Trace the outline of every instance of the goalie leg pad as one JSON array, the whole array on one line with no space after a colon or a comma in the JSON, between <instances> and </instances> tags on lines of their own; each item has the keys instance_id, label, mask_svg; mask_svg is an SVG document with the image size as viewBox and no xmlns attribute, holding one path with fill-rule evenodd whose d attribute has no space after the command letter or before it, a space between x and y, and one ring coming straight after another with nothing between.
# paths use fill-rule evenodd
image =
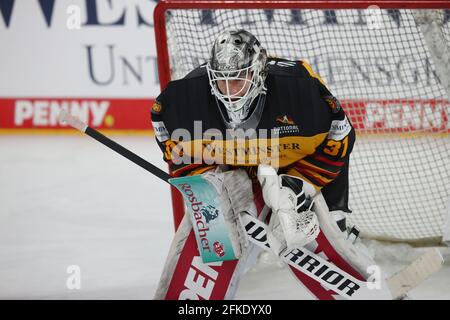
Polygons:
<instances>
[{"instance_id":1,"label":"goalie leg pad","mask_svg":"<svg viewBox=\"0 0 450 320\"><path fill-rule=\"evenodd\" d=\"M243 274L256 262L256 258L261 249L251 244L246 247L240 259L210 263L203 263L197 245L194 232L189 217L185 215L175 235L168 254L154 298L158 300L216 300L233 299Z\"/></svg>"},{"instance_id":2,"label":"goalie leg pad","mask_svg":"<svg viewBox=\"0 0 450 320\"><path fill-rule=\"evenodd\" d=\"M189 217L185 215L174 237L154 298L158 300L221 300L226 296L230 286L230 282L237 265L238 260L234 260L217 262L207 264L203 263L198 250L194 232Z\"/></svg>"},{"instance_id":3,"label":"goalie leg pad","mask_svg":"<svg viewBox=\"0 0 450 320\"><path fill-rule=\"evenodd\" d=\"M319 193L315 198L314 209L319 221L320 231L318 238L304 247L310 251L319 254L330 262L357 279L363 281L371 280L380 281L380 289L373 289L378 291L374 292L372 296L369 296L365 299L372 299L376 296L383 299L392 299L392 295L389 291L381 272L379 279L372 278L373 274L371 272L376 264L372 258L368 255L366 250L362 250L359 246L355 246L338 227L333 216L329 211L323 196ZM322 300L330 300L339 299L336 293L324 288L320 283L295 269L291 267L291 271L316 298Z\"/></svg>"}]
</instances>

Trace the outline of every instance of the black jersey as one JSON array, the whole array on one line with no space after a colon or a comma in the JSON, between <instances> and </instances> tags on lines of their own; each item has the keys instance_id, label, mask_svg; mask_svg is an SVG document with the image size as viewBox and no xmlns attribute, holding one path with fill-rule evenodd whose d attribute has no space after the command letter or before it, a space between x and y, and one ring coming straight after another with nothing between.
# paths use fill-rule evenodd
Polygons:
<instances>
[{"instance_id":1,"label":"black jersey","mask_svg":"<svg viewBox=\"0 0 450 320\"><path fill-rule=\"evenodd\" d=\"M262 112L258 122L253 129L256 135L249 136L243 143L232 142L233 137L224 121L220 106L211 92L206 68L201 66L182 79L170 82L164 91L158 96L152 109L152 121L158 143L164 154L164 159L170 164L175 175L204 172L216 164L227 164L231 166L245 167L249 173L254 172L259 162L269 163L286 173L300 176L320 189L335 182L340 193L347 193L347 174L348 160L355 138L354 131L339 102L330 92L318 75L314 73L306 62L271 58L268 62L268 72L265 82L267 91L264 97ZM340 175L343 171L342 183L335 181Z\"/></svg>"}]
</instances>

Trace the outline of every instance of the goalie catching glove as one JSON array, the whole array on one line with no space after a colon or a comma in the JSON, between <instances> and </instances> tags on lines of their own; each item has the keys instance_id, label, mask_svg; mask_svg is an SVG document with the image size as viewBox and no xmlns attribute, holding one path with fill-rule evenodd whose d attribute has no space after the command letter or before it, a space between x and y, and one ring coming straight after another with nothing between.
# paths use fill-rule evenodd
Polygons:
<instances>
[{"instance_id":1,"label":"goalie catching glove","mask_svg":"<svg viewBox=\"0 0 450 320\"><path fill-rule=\"evenodd\" d=\"M272 210L272 215L269 223L268 242L278 256L287 245L288 250L304 246L315 239L319 233L319 224L316 214L311 209L313 203L311 199L317 193L312 185L297 177L283 174L278 175L274 168L267 165L259 165L258 170L258 179L261 185L264 201Z\"/></svg>"}]
</instances>

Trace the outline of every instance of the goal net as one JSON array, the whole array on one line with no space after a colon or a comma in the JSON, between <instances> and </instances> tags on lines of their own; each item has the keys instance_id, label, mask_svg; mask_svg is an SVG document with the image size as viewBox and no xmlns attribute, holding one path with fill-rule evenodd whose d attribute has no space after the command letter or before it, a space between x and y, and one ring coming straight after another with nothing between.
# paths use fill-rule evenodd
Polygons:
<instances>
[{"instance_id":1,"label":"goal net","mask_svg":"<svg viewBox=\"0 0 450 320\"><path fill-rule=\"evenodd\" d=\"M160 78L163 86L170 80L184 77L190 70L207 61L213 40L222 30L242 28L254 33L271 56L307 60L315 72L319 74L333 93L341 102L357 132L357 140L350 160L350 206L353 211L350 217L366 237L402 241L440 241L449 207L450 183L450 89L450 4L444 1L411 1L395 6L385 1L378 1L378 7L363 1L339 1L279 2L261 1L257 4L244 1L208 4L204 1L168 1L160 4L155 14ZM182 215L182 206L175 207L175 215Z\"/></svg>"}]
</instances>

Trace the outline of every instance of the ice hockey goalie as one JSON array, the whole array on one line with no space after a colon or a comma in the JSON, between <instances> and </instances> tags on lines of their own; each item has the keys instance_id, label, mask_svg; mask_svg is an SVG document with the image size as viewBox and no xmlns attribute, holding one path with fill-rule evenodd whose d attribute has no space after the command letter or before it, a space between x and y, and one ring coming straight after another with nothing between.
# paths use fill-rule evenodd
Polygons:
<instances>
[{"instance_id":1,"label":"ice hockey goalie","mask_svg":"<svg viewBox=\"0 0 450 320\"><path fill-rule=\"evenodd\" d=\"M236 179L222 179L224 192L220 197L232 203L233 214L238 216L243 210L268 225L267 240L273 253L281 257L292 250L304 248L327 261L353 279L364 282L369 276L367 269L374 262L352 243L358 236L356 229L347 228L345 218L350 211L348 205L348 180L349 160L355 140L355 132L338 100L306 62L268 57L266 51L255 36L244 30L231 30L219 34L212 47L209 61L195 69L182 79L170 82L156 100L151 112L152 122L158 144L175 177L198 175L223 175L235 171ZM261 249L246 239L244 227L237 222L235 239L242 250L239 260L204 264L199 257L191 222L185 217L177 230L156 295L155 299L233 299L242 274L252 266ZM301 284L318 299L335 299L343 296L348 286L339 291L341 276L322 267L319 260L290 257L303 267L306 273L290 265L292 271ZM251 197L233 203L249 192Z\"/></svg>"}]
</instances>

